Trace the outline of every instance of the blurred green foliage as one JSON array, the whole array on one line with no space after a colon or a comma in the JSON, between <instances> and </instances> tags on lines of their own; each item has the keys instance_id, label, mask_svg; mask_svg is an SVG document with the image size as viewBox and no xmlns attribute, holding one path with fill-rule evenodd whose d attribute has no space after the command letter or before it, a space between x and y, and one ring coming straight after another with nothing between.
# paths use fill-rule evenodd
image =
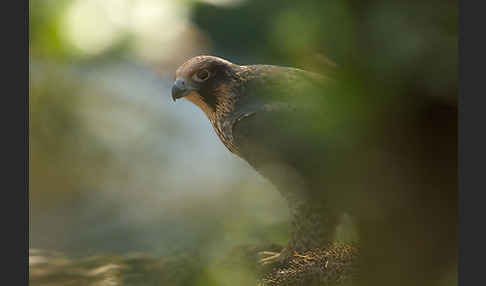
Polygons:
<instances>
[{"instance_id":1,"label":"blurred green foliage","mask_svg":"<svg viewBox=\"0 0 486 286\"><path fill-rule=\"evenodd\" d=\"M55 275L86 264L76 258L105 253L116 253L122 257L102 256L89 269L112 263L129 264L135 274L139 266L152 275L144 280L134 274L125 285L160 285L164 273L183 271L190 276L170 285L227 285L231 282L250 286L254 274L246 265L219 263L236 246L246 244L285 243L288 238L288 216L285 203L274 188L240 160L228 154L211 129L203 114L188 104L172 105L168 97L174 69L184 60L194 55L210 53L240 64L262 63L293 66L332 75L347 82L341 97L330 98L326 116L330 121L316 120L316 127L349 138L358 134L404 153L409 159L399 162L417 171L401 175L399 164L389 167L390 153L379 152L341 162L352 169L353 160L369 160L370 180L381 180L401 194L419 194L428 185L432 191L419 198L425 205L408 205L407 196L392 197L387 190L366 186L367 196L356 196L363 205L363 216L380 232L386 226L382 242L396 238L400 225L416 221L401 217L392 208L416 210L418 216L426 214L421 227L437 233L430 238L437 241L437 258L454 261L453 248L455 237L440 239L444 229L452 225L450 232L454 232L456 216L453 191L457 180L455 173L455 117L457 86L457 2L440 0L425 1L310 1L233 1L79 0L30 0L30 95L30 247L66 252L68 264L31 263L31 284L36 285L68 285L83 285L79 277ZM456 270L445 272L442 268L429 272L441 279L438 285L454 285ZM150 253L157 257L139 264L124 256L128 252ZM339 122L355 122L352 134L340 134ZM354 237L354 228L344 228L337 235L343 239ZM413 253L414 247L409 245L396 254ZM384 251L397 248L395 244L380 246ZM193 261L173 268L160 265L180 265L181 261ZM354 193L349 193L344 198L352 201ZM388 271L387 265L379 265L384 272ZM348 174L335 174L345 180ZM177 261L179 253L186 258Z\"/></svg>"}]
</instances>

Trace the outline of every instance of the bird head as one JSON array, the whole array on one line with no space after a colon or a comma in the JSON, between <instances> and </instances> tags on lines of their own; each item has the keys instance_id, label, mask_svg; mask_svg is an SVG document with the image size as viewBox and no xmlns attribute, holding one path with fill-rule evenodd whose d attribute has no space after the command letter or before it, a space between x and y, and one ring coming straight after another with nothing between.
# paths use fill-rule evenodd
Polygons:
<instances>
[{"instance_id":1,"label":"bird head","mask_svg":"<svg viewBox=\"0 0 486 286\"><path fill-rule=\"evenodd\" d=\"M220 58L211 56L198 56L188 60L177 69L175 77L175 81L172 87L172 97L174 101L180 98L185 98L201 108L206 113L214 111L218 103L225 99L224 97L230 96L230 89L235 86L233 83L237 80L236 74L240 66Z\"/></svg>"}]
</instances>

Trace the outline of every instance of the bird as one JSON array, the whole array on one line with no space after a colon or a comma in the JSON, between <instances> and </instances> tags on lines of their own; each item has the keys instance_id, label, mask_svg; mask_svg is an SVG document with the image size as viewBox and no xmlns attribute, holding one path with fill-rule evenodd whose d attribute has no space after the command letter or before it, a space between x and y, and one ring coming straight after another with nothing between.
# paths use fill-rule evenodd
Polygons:
<instances>
[{"instance_id":1,"label":"bird","mask_svg":"<svg viewBox=\"0 0 486 286\"><path fill-rule=\"evenodd\" d=\"M296 254L315 249L326 249L336 238L334 232L343 213L349 214L355 222L358 234L360 285L437 285L441 275L454 268L457 258L457 105L445 97L430 96L429 92L418 89L416 84L400 88L390 88L390 82L362 74L368 70L347 68L330 76L297 68L264 64L242 65L214 56L196 56L186 61L176 70L172 93L173 100L185 98L201 109L209 120L220 140L228 150L245 161L274 185L287 202L291 219L291 234L289 242L279 253L269 252L259 261L263 264L286 263Z\"/></svg>"},{"instance_id":2,"label":"bird","mask_svg":"<svg viewBox=\"0 0 486 286\"><path fill-rule=\"evenodd\" d=\"M338 222L340 212L333 207L325 190L332 178L332 173L327 166L338 164L335 154L342 153L341 149L350 147L349 140L345 140L333 132L322 132L323 126L320 122L328 116L321 108L328 99L324 93L335 91L336 81L321 74L297 68L272 65L239 65L222 58L213 56L196 56L186 61L176 70L174 83L171 91L173 100L185 98L201 109L209 120L220 140L228 150L245 161L275 186L286 200L290 211L291 221L291 239L281 252L264 252L264 257L259 261L263 264L286 261L291 255L327 245L333 240L333 232ZM327 129L334 130L338 127L327 124Z\"/></svg>"}]
</instances>

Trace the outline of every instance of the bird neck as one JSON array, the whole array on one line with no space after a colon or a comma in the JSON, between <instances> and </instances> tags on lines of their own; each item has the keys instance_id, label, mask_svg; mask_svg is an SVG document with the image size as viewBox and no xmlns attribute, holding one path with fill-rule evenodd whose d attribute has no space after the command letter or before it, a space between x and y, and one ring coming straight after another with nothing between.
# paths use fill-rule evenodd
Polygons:
<instances>
[{"instance_id":1,"label":"bird neck","mask_svg":"<svg viewBox=\"0 0 486 286\"><path fill-rule=\"evenodd\" d=\"M211 123L215 132L223 143L232 153L239 154L233 143L232 128L234 122L235 106L237 100L235 88L238 88L239 85L233 85L222 83L214 90L215 99L214 104L209 104L201 95L194 93L185 97L202 110Z\"/></svg>"},{"instance_id":2,"label":"bird neck","mask_svg":"<svg viewBox=\"0 0 486 286\"><path fill-rule=\"evenodd\" d=\"M196 93L191 93L185 97L188 100L195 105L201 109L210 121L212 121L215 117L213 108L198 94Z\"/></svg>"},{"instance_id":3,"label":"bird neck","mask_svg":"<svg viewBox=\"0 0 486 286\"><path fill-rule=\"evenodd\" d=\"M206 114L215 132L221 141L229 151L239 156L239 152L233 142L233 125L234 121L232 117L232 112L224 107L220 109L216 109L216 111L211 111Z\"/></svg>"}]
</instances>

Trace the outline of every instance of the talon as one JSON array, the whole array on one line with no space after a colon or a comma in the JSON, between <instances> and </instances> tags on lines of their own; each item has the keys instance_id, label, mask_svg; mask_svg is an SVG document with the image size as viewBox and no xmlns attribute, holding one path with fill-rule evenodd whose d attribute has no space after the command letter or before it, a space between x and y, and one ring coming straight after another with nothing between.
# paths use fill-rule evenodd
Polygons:
<instances>
[{"instance_id":1,"label":"talon","mask_svg":"<svg viewBox=\"0 0 486 286\"><path fill-rule=\"evenodd\" d=\"M267 251L262 251L258 253L258 255L263 256L273 256L277 254L279 254L279 252Z\"/></svg>"},{"instance_id":2,"label":"talon","mask_svg":"<svg viewBox=\"0 0 486 286\"><path fill-rule=\"evenodd\" d=\"M279 261L280 253L268 251L263 251L258 253L260 256L264 256L264 258L261 258L258 262L263 265L265 265L277 262Z\"/></svg>"},{"instance_id":3,"label":"talon","mask_svg":"<svg viewBox=\"0 0 486 286\"><path fill-rule=\"evenodd\" d=\"M294 256L306 259L310 259L309 260L313 258L308 255L302 255L298 253L295 251L294 252L293 256L294 254Z\"/></svg>"}]
</instances>

